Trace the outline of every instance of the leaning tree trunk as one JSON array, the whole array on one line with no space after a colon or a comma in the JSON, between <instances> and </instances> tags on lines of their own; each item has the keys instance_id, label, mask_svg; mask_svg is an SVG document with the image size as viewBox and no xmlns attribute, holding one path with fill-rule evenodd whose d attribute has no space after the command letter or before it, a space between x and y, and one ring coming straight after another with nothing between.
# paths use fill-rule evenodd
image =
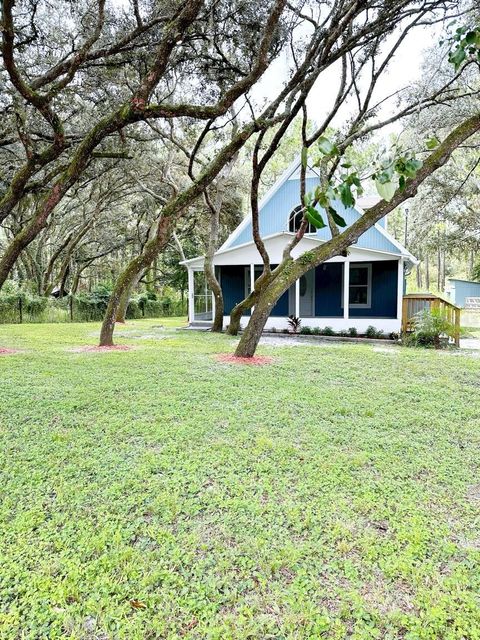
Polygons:
<instances>
[{"instance_id":1,"label":"leaning tree trunk","mask_svg":"<svg viewBox=\"0 0 480 640\"><path fill-rule=\"evenodd\" d=\"M126 319L126 316L131 297L133 291L137 285L142 275L142 271L140 271L137 276L134 280L130 288L124 292L120 299L116 315L116 323L125 323Z\"/></svg>"},{"instance_id":2,"label":"leaning tree trunk","mask_svg":"<svg viewBox=\"0 0 480 640\"><path fill-rule=\"evenodd\" d=\"M131 287L123 293L119 301L118 307L117 309L115 321L117 323L122 323L122 324L126 322L126 315L128 308L130 302L131 294L135 285L134 282Z\"/></svg>"},{"instance_id":3,"label":"leaning tree trunk","mask_svg":"<svg viewBox=\"0 0 480 640\"><path fill-rule=\"evenodd\" d=\"M123 298L130 293L136 281L140 275L152 262L159 253L169 242L171 235L174 221L172 217L165 217L160 220L154 237L146 243L141 254L132 260L130 262L118 278L109 300L101 328L99 346L113 346L113 336L117 314Z\"/></svg>"},{"instance_id":4,"label":"leaning tree trunk","mask_svg":"<svg viewBox=\"0 0 480 640\"><path fill-rule=\"evenodd\" d=\"M235 352L235 356L240 357L253 357L257 348L259 342L264 328L276 300L270 301L271 296L268 296L267 300L263 300L261 303L256 305L253 311L248 324L240 339Z\"/></svg>"},{"instance_id":5,"label":"leaning tree trunk","mask_svg":"<svg viewBox=\"0 0 480 640\"><path fill-rule=\"evenodd\" d=\"M223 328L224 304L221 287L216 277L214 267L211 256L205 256L204 270L206 281L212 292L215 300L215 312L211 329L214 332L222 332Z\"/></svg>"},{"instance_id":6,"label":"leaning tree trunk","mask_svg":"<svg viewBox=\"0 0 480 640\"><path fill-rule=\"evenodd\" d=\"M246 311L252 307L254 303L254 296L252 292L247 298L236 305L232 310L230 314L230 322L227 331L228 335L236 336L240 330L241 326L241 320L245 311Z\"/></svg>"},{"instance_id":7,"label":"leaning tree trunk","mask_svg":"<svg viewBox=\"0 0 480 640\"><path fill-rule=\"evenodd\" d=\"M290 287L289 274L284 272L273 281L260 287L256 294L249 296L243 303L248 301L250 307L255 304L248 324L242 335L239 343L235 352L236 357L253 357L261 337L263 330L273 308L280 296Z\"/></svg>"}]
</instances>

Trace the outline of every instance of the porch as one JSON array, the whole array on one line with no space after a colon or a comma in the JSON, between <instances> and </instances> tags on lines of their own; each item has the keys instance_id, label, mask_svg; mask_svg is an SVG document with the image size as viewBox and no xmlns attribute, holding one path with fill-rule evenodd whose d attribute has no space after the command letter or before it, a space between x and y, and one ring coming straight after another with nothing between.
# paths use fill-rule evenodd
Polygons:
<instances>
[{"instance_id":1,"label":"porch","mask_svg":"<svg viewBox=\"0 0 480 640\"><path fill-rule=\"evenodd\" d=\"M266 328L285 329L289 315L300 317L304 326L317 327L329 326L336 331L342 331L354 326L362 334L370 324L386 333L400 332L402 313L402 300L404 288L404 262L402 258L398 259L360 261L347 258L336 258L309 271L298 280L282 295L273 308ZM222 287L225 307L225 325L229 320L229 315L234 306L249 294L263 268L260 264L240 265L216 265L217 276ZM189 322L195 325L210 322L214 314L214 299L206 283L202 267L190 266L189 271ZM245 326L248 320L249 311L241 325Z\"/></svg>"}]
</instances>

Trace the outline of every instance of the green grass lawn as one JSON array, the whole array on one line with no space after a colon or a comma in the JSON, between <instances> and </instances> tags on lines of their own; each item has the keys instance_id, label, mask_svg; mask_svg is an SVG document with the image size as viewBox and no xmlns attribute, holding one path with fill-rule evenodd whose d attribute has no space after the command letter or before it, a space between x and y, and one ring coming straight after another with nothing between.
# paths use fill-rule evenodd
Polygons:
<instances>
[{"instance_id":1,"label":"green grass lawn","mask_svg":"<svg viewBox=\"0 0 480 640\"><path fill-rule=\"evenodd\" d=\"M0 448L1 454L0 559L0 639L72 638L97 640L194 639L363 639L454 640L480 638L480 359L467 354L337 343L260 348L259 353L275 356L275 363L264 367L219 364L212 354L231 351L236 339L204 333L174 331L180 320L133 321L119 331L118 343L133 346L129 352L73 353L68 348L96 342L97 324L0 326L0 346L21 349L19 354L0 357Z\"/></svg>"}]
</instances>

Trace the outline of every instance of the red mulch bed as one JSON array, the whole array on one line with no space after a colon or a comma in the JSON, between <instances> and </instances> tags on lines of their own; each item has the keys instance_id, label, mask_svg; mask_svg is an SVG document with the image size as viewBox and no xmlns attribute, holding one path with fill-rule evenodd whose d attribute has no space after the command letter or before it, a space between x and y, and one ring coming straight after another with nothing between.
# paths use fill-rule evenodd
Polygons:
<instances>
[{"instance_id":1,"label":"red mulch bed","mask_svg":"<svg viewBox=\"0 0 480 640\"><path fill-rule=\"evenodd\" d=\"M132 347L125 345L101 346L97 346L88 345L71 349L69 350L76 353L89 352L99 352L120 351L128 351L132 349Z\"/></svg>"},{"instance_id":2,"label":"red mulch bed","mask_svg":"<svg viewBox=\"0 0 480 640\"><path fill-rule=\"evenodd\" d=\"M233 354L216 354L215 359L219 362L228 364L260 366L274 363L274 358L267 356L239 357L238 357Z\"/></svg>"},{"instance_id":3,"label":"red mulch bed","mask_svg":"<svg viewBox=\"0 0 480 640\"><path fill-rule=\"evenodd\" d=\"M13 355L19 353L18 350L13 349L5 348L0 347L0 356L7 355Z\"/></svg>"}]
</instances>

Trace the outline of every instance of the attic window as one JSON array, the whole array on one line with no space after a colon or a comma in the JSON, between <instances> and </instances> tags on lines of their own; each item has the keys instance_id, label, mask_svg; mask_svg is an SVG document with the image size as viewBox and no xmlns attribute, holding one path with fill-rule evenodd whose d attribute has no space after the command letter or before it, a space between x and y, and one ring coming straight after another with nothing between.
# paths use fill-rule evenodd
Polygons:
<instances>
[{"instance_id":1,"label":"attic window","mask_svg":"<svg viewBox=\"0 0 480 640\"><path fill-rule=\"evenodd\" d=\"M293 233L297 232L300 228L303 218L303 207L300 205L293 209L289 217L288 230ZM308 223L306 234L316 234L316 228L310 223Z\"/></svg>"}]
</instances>

